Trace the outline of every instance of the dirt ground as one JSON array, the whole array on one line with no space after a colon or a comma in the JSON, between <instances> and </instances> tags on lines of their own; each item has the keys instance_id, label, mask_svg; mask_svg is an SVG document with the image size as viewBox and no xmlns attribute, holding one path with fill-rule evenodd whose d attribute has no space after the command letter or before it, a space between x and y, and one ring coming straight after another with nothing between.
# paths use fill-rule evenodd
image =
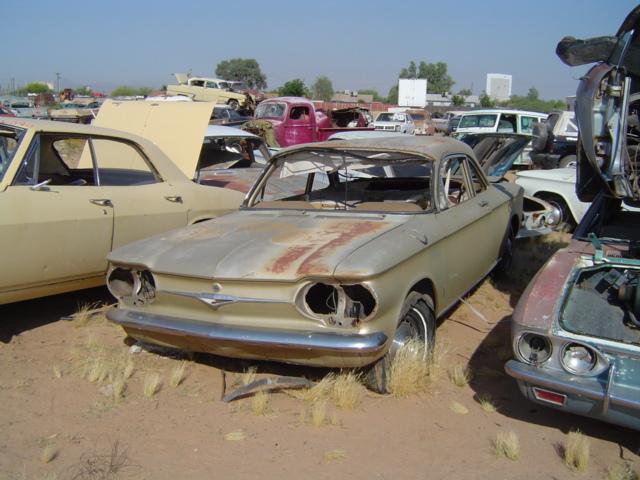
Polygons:
<instances>
[{"instance_id":1,"label":"dirt ground","mask_svg":"<svg viewBox=\"0 0 640 480\"><path fill-rule=\"evenodd\" d=\"M227 389L241 381L250 364L201 355L185 359L172 352L131 351L122 331L99 315L68 320L83 304L112 302L104 288L91 290L0 307L0 479L58 479L295 478L454 478L458 479L533 478L638 478L630 476L606 477L606 469L615 465L640 472L640 436L637 432L534 405L521 396L514 381L504 373L502 366L509 357L509 318L520 293L537 268L562 242L564 236L545 240L518 243L513 274L496 284L487 280L442 321L437 331L438 343L447 347L443 368L424 393L403 398L364 393L360 404L351 409L340 408L332 402L313 404L286 392L271 393L258 404L252 397L227 404L222 402L222 369L227 370ZM591 454L586 472L576 473L563 464L561 452L567 432L578 429L588 436ZM517 461L496 456L492 443L499 431L516 433L521 447ZM258 377L281 373L318 379L325 371L258 363ZM115 401L115 379L92 369L102 362L129 372L121 398ZM454 386L446 371L457 364L469 367L472 377L467 386ZM175 388L170 385L171 372L184 361L186 366L183 382ZM160 390L149 398L143 391L155 372L160 378ZM498 409L494 413L483 410L477 400L488 394Z\"/></svg>"}]
</instances>

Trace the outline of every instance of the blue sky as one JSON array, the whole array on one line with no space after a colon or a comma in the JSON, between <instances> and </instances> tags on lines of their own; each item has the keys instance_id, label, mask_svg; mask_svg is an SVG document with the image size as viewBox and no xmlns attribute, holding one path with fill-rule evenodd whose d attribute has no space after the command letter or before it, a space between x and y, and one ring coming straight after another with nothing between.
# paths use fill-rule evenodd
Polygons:
<instances>
[{"instance_id":1,"label":"blue sky","mask_svg":"<svg viewBox=\"0 0 640 480\"><path fill-rule=\"evenodd\" d=\"M606 0L516 2L504 0L468 1L335 1L310 2L279 0L264 1L218 2L192 0L60 1L2 1L4 47L0 71L0 85L5 86L13 76L19 83L41 80L55 81L55 72L62 72L62 87L88 85L109 91L117 85L156 86L173 82L170 73L191 70L195 74L212 75L218 61L235 57L256 58L267 77L269 88L274 88L293 78L302 78L310 85L319 74L329 76L336 90L374 88L384 95L397 80L397 73L411 61L446 62L455 81L454 91L472 86L475 94L483 91L487 72L513 74L513 94L525 94L530 86L536 86L542 98L560 98L575 93L577 80L585 69L566 67L555 55L555 46L563 36L588 37L614 33L626 15L637 3L629 0Z\"/></svg>"}]
</instances>

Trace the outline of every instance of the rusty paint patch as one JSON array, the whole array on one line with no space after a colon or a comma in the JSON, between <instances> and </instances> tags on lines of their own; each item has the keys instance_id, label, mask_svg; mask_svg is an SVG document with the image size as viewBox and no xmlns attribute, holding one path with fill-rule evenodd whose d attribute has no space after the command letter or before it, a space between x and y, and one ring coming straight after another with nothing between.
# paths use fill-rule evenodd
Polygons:
<instances>
[{"instance_id":1,"label":"rusty paint patch","mask_svg":"<svg viewBox=\"0 0 640 480\"><path fill-rule=\"evenodd\" d=\"M281 273L287 271L293 263L294 263L300 258L305 255L308 251L312 249L312 246L297 246L287 248L284 253L277 258L267 269L268 270L274 273Z\"/></svg>"},{"instance_id":2,"label":"rusty paint patch","mask_svg":"<svg viewBox=\"0 0 640 480\"><path fill-rule=\"evenodd\" d=\"M332 229L326 232L326 235L335 237L319 247L304 260L297 270L298 274L305 275L313 273L329 273L330 267L322 263L325 255L328 255L339 247L348 243L356 238L369 234L375 231L379 230L385 226L385 222L356 222L354 223L339 223Z\"/></svg>"},{"instance_id":3,"label":"rusty paint patch","mask_svg":"<svg viewBox=\"0 0 640 480\"><path fill-rule=\"evenodd\" d=\"M252 183L248 182L243 182L236 177L232 175L225 176L223 175L217 175L202 178L200 183L210 186L225 188L241 192L246 194L250 190Z\"/></svg>"}]
</instances>

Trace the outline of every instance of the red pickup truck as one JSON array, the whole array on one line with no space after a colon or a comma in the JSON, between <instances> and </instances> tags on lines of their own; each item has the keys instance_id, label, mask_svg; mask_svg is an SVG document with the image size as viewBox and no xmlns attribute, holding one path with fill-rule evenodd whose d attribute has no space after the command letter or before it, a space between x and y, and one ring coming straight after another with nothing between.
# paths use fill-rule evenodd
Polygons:
<instances>
[{"instance_id":1,"label":"red pickup truck","mask_svg":"<svg viewBox=\"0 0 640 480\"><path fill-rule=\"evenodd\" d=\"M362 112L357 108L334 110L328 114L322 110L316 109L313 103L306 98L298 97L277 97L260 102L255 111L254 118L260 120L268 121L272 126L276 141L280 147L285 147L298 144L327 140L330 135L338 132L360 130L374 130L367 127L368 122Z\"/></svg>"}]
</instances>

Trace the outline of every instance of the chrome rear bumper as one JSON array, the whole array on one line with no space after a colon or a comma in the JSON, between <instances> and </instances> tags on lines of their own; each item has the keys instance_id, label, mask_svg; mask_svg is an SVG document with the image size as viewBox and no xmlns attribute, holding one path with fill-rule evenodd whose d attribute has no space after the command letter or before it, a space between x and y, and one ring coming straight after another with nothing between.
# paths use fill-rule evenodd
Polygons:
<instances>
[{"instance_id":1,"label":"chrome rear bumper","mask_svg":"<svg viewBox=\"0 0 640 480\"><path fill-rule=\"evenodd\" d=\"M367 356L379 353L386 346L387 336L382 332L375 332L367 334L353 334L332 332L298 331L257 328L238 327L152 314L147 314L112 308L107 313L107 318L112 322L130 329L174 337L191 338L210 344L232 345L261 347L265 349L292 350L308 350L318 354Z\"/></svg>"}]
</instances>

